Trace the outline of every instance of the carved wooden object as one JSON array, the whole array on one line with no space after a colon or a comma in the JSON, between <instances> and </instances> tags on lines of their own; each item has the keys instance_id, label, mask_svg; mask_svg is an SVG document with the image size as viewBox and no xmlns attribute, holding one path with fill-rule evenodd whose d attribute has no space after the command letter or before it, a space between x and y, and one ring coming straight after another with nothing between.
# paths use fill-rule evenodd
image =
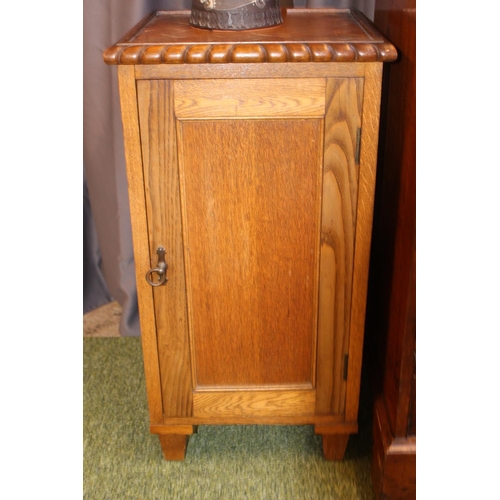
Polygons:
<instances>
[{"instance_id":1,"label":"carved wooden object","mask_svg":"<svg viewBox=\"0 0 500 500\"><path fill-rule=\"evenodd\" d=\"M166 459L181 459L185 454L186 438L198 424L312 424L322 437L325 458L342 459L350 434L356 431L375 179L382 63L396 58L396 51L360 13L344 10L294 10L283 11L284 23L272 29L221 33L190 28L188 12L159 12L147 18L104 54L106 63L118 64L140 313L151 431L159 435ZM165 247L169 281L153 288L143 276L157 266L157 248Z\"/></svg>"}]
</instances>

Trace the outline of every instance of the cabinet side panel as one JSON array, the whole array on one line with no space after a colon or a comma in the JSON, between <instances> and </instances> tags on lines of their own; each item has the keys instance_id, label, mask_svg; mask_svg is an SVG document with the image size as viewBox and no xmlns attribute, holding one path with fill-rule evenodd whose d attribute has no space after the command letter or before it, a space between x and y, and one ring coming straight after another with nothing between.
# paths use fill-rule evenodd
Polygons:
<instances>
[{"instance_id":1,"label":"cabinet side panel","mask_svg":"<svg viewBox=\"0 0 500 500\"><path fill-rule=\"evenodd\" d=\"M339 413L344 410L346 384L343 379L344 357L348 349L353 271L358 175L359 166L356 162L356 150L361 124L361 111L363 78L337 79L327 79L324 155L320 257L319 312L318 322L317 389L316 411L320 414Z\"/></svg>"},{"instance_id":2,"label":"cabinet side panel","mask_svg":"<svg viewBox=\"0 0 500 500\"><path fill-rule=\"evenodd\" d=\"M151 267L155 267L157 260L156 249L162 245L166 251L166 256L168 281L166 285L154 288L154 299L163 402L163 411L165 416L190 416L192 412L192 392L186 298L186 291L183 250L175 120L173 114L173 99L170 82L162 80L148 81L138 81L138 95L144 170L150 249Z\"/></svg>"},{"instance_id":3,"label":"cabinet side panel","mask_svg":"<svg viewBox=\"0 0 500 500\"><path fill-rule=\"evenodd\" d=\"M313 119L257 120L217 120L183 121L180 129L183 155L181 167L185 181L186 228L190 303L197 386L236 387L308 384L313 383L313 357L316 326L317 255L319 198L318 187L320 173L322 120Z\"/></svg>"}]
</instances>

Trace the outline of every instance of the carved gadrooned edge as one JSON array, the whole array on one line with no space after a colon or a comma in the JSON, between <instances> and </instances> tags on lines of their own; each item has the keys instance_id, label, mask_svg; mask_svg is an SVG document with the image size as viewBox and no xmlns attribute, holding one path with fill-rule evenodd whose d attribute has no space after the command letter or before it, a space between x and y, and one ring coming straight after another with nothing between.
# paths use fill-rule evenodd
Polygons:
<instances>
[{"instance_id":1,"label":"carved gadrooned edge","mask_svg":"<svg viewBox=\"0 0 500 500\"><path fill-rule=\"evenodd\" d=\"M315 62L390 62L396 60L397 52L394 46L388 42L383 43L319 44L292 43L274 44L218 44L174 45L170 46L158 45L140 45L128 46L116 45L106 50L103 56L105 62L112 65L167 64L189 64L248 63Z\"/></svg>"}]
</instances>

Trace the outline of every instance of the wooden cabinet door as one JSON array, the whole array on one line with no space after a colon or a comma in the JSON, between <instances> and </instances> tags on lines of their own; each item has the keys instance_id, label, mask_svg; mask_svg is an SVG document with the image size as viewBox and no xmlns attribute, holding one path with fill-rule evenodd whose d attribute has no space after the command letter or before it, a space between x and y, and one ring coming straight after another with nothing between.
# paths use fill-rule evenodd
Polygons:
<instances>
[{"instance_id":1,"label":"wooden cabinet door","mask_svg":"<svg viewBox=\"0 0 500 500\"><path fill-rule=\"evenodd\" d=\"M156 266L156 248L165 247L168 266L168 284L153 288L163 411L165 417L198 417L214 423L260 418L270 422L293 423L296 417L340 414L344 411L346 356L348 352L356 217L363 78L277 78L269 79L139 80L137 89L151 266Z\"/></svg>"}]
</instances>

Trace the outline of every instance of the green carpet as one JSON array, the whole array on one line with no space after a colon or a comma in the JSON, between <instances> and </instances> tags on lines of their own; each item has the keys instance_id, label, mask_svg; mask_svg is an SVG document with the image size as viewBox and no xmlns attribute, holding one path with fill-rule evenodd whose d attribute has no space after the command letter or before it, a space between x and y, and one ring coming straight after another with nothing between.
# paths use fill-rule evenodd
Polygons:
<instances>
[{"instance_id":1,"label":"green carpet","mask_svg":"<svg viewBox=\"0 0 500 500\"><path fill-rule=\"evenodd\" d=\"M314 435L312 426L199 426L198 432L189 439L185 462L164 462L157 436L150 435L140 338L84 338L84 401L84 457L83 498L87 500L210 499L302 500L327 499L373 499L370 471L371 437L371 421L369 408L360 407L360 434L351 436L344 460L340 462L327 462L321 456L321 437Z\"/></svg>"}]
</instances>

